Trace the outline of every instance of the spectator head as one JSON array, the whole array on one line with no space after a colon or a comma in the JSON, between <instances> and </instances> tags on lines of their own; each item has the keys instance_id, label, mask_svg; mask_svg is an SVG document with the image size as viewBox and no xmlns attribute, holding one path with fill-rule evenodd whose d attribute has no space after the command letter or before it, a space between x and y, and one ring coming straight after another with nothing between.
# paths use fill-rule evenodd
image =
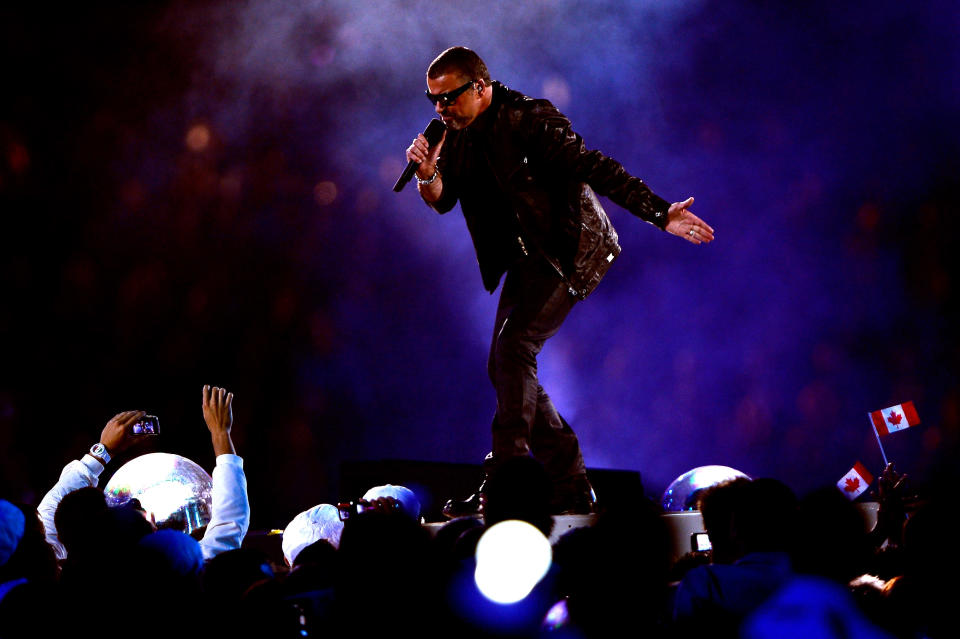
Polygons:
<instances>
[{"instance_id":1,"label":"spectator head","mask_svg":"<svg viewBox=\"0 0 960 639\"><path fill-rule=\"evenodd\" d=\"M4 566L15 552L24 534L26 521L23 512L16 506L5 500L0 500L0 567Z\"/></svg>"},{"instance_id":2,"label":"spectator head","mask_svg":"<svg viewBox=\"0 0 960 639\"><path fill-rule=\"evenodd\" d=\"M344 570L353 572L358 575L371 574L365 568L375 569L376 565L386 559L393 566L413 566L412 561L419 561L429 544L429 538L421 526L404 513L397 511L370 510L349 518L345 525L339 550L343 560L355 562L354 566L343 566ZM355 570L360 565L364 570Z\"/></svg>"},{"instance_id":3,"label":"spectator head","mask_svg":"<svg viewBox=\"0 0 960 639\"><path fill-rule=\"evenodd\" d=\"M190 620L189 635L204 636L210 632L208 625L214 623L208 612L212 599L203 595L201 580L204 562L199 543L189 535L181 531L162 529L143 537L124 559L121 572L107 587L116 598L129 598L137 603L118 611L118 623L142 625L142 619L149 619L150 627L146 629L147 636L164 637L184 634L184 620Z\"/></svg>"},{"instance_id":4,"label":"spectator head","mask_svg":"<svg viewBox=\"0 0 960 639\"><path fill-rule=\"evenodd\" d=\"M56 509L55 524L60 541L71 556L97 550L103 543L104 536L109 527L109 512L103 492L95 487L85 487L66 494Z\"/></svg>"},{"instance_id":5,"label":"spectator head","mask_svg":"<svg viewBox=\"0 0 960 639\"><path fill-rule=\"evenodd\" d=\"M701 512L713 546L713 562L718 563L729 563L749 553L758 552L788 552L793 549L798 517L798 502L791 489L778 480L767 478L753 480L739 478L716 485L705 492L700 500Z\"/></svg>"},{"instance_id":6,"label":"spectator head","mask_svg":"<svg viewBox=\"0 0 960 639\"><path fill-rule=\"evenodd\" d=\"M339 552L340 577L336 587L347 608L358 612L385 601L391 601L396 610L402 610L419 600L430 586L429 579L433 575L428 534L421 526L407 515L397 510L369 510L350 517L344 526ZM388 615L382 621L396 624L395 615Z\"/></svg>"},{"instance_id":7,"label":"spectator head","mask_svg":"<svg viewBox=\"0 0 960 639\"><path fill-rule=\"evenodd\" d=\"M132 500L125 505L110 507L108 513L108 521L116 544L124 550L128 549L135 545L143 538L156 530L152 522L147 520L146 514L140 506L138 500Z\"/></svg>"},{"instance_id":8,"label":"spectator head","mask_svg":"<svg viewBox=\"0 0 960 639\"><path fill-rule=\"evenodd\" d=\"M903 531L904 569L905 574L917 576L929 583L937 583L947 580L954 584L960 565L960 559L956 553L949 549L949 544L960 523L956 508L952 503L943 501L931 501L920 508L905 522ZM953 590L957 589L957 585L952 585Z\"/></svg>"},{"instance_id":9,"label":"spectator head","mask_svg":"<svg viewBox=\"0 0 960 639\"><path fill-rule=\"evenodd\" d=\"M400 504L400 509L418 522L420 517L421 505L414 492L403 486L399 485L385 484L387 485L377 486L370 489L363 495L362 499L368 501L372 501L383 498L392 498Z\"/></svg>"},{"instance_id":10,"label":"spectator head","mask_svg":"<svg viewBox=\"0 0 960 639\"><path fill-rule=\"evenodd\" d=\"M295 563L297 555L306 547L321 539L326 540L335 548L339 547L341 534L343 530L343 523L340 519L339 512L336 506L329 504L320 504L297 515L287 526L284 531L282 541L282 550L287 564L292 567Z\"/></svg>"},{"instance_id":11,"label":"spectator head","mask_svg":"<svg viewBox=\"0 0 960 639\"><path fill-rule=\"evenodd\" d=\"M558 587L566 596L571 621L589 637L621 636L625 628L635 628L639 621L645 633L658 636L656 625L667 600L667 578L670 554L670 536L658 504L637 495L631 502L614 502L610 508L600 514L594 526L573 530L564 535L555 546L554 562L558 569Z\"/></svg>"},{"instance_id":12,"label":"spectator head","mask_svg":"<svg viewBox=\"0 0 960 639\"><path fill-rule=\"evenodd\" d=\"M734 520L736 512L743 509L746 498L745 492L750 480L745 478L736 478L713 486L703 491L698 501L705 528L710 538L714 563L732 563L744 553L736 537Z\"/></svg>"},{"instance_id":13,"label":"spectator head","mask_svg":"<svg viewBox=\"0 0 960 639\"><path fill-rule=\"evenodd\" d=\"M50 614L52 601L59 601L59 594L56 589L58 568L53 550L46 541L43 526L34 508L14 504L0 499L0 637L22 637L38 635L38 621L45 621L42 627L46 634L59 635L55 615Z\"/></svg>"},{"instance_id":14,"label":"spectator head","mask_svg":"<svg viewBox=\"0 0 960 639\"><path fill-rule=\"evenodd\" d=\"M486 501L484 508L484 520L486 525L490 526L501 521L514 519L528 522L538 528L545 536L549 537L553 524L551 513L552 486L544 468L539 462L530 457L513 457L500 464L491 474L485 489Z\"/></svg>"},{"instance_id":15,"label":"spectator head","mask_svg":"<svg viewBox=\"0 0 960 639\"><path fill-rule=\"evenodd\" d=\"M798 500L790 488L778 480L767 478L759 478L750 482L744 489L744 502L735 515L735 530L744 553L761 552L788 552L793 550L798 518Z\"/></svg>"},{"instance_id":16,"label":"spectator head","mask_svg":"<svg viewBox=\"0 0 960 639\"><path fill-rule=\"evenodd\" d=\"M924 504L905 522L903 532L904 567L902 575L888 581L885 587L883 609L890 624L898 636L950 637L956 635L956 616L953 609L960 594L960 582L957 577L960 567L960 558L948 545L958 525L956 509L952 501L942 501L941 498Z\"/></svg>"},{"instance_id":17,"label":"spectator head","mask_svg":"<svg viewBox=\"0 0 960 639\"><path fill-rule=\"evenodd\" d=\"M161 575L174 579L198 577L203 569L204 562L201 550L198 542L184 532L164 529L150 534L142 538L138 544L139 553L147 568L154 570Z\"/></svg>"},{"instance_id":18,"label":"spectator head","mask_svg":"<svg viewBox=\"0 0 960 639\"><path fill-rule=\"evenodd\" d=\"M794 555L794 568L799 572L827 577L845 584L855 577L866 571L872 554L872 550L863 515L855 505L832 486L827 486L810 494L801 501L799 511L800 522L797 546Z\"/></svg>"},{"instance_id":19,"label":"spectator head","mask_svg":"<svg viewBox=\"0 0 960 639\"><path fill-rule=\"evenodd\" d=\"M327 568L334 566L336 562L337 554L337 550L330 542L325 539L320 539L315 542L303 548L297 555L294 561L294 567L310 565L311 566L321 566Z\"/></svg>"},{"instance_id":20,"label":"spectator head","mask_svg":"<svg viewBox=\"0 0 960 639\"><path fill-rule=\"evenodd\" d=\"M0 583L20 578L25 578L33 582L53 582L57 575L57 564L53 550L46 541L44 529L35 509L25 506L19 506L0 499Z\"/></svg>"},{"instance_id":21,"label":"spectator head","mask_svg":"<svg viewBox=\"0 0 960 639\"><path fill-rule=\"evenodd\" d=\"M259 582L273 578L274 574L268 556L260 550L247 548L240 548L221 553L212 558L205 567L203 575L203 583L204 589L214 602L223 605L236 604L250 587Z\"/></svg>"}]
</instances>

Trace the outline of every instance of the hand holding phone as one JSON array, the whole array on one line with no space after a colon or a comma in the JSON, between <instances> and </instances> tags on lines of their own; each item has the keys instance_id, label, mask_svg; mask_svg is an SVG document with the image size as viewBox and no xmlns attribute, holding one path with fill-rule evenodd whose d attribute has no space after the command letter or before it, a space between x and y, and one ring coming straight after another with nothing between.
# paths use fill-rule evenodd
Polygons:
<instances>
[{"instance_id":1,"label":"hand holding phone","mask_svg":"<svg viewBox=\"0 0 960 639\"><path fill-rule=\"evenodd\" d=\"M114 455L125 450L137 441L132 434L132 425L141 419L146 414L142 411L133 410L119 413L109 420L100 435L100 443L104 445L110 455Z\"/></svg>"}]
</instances>

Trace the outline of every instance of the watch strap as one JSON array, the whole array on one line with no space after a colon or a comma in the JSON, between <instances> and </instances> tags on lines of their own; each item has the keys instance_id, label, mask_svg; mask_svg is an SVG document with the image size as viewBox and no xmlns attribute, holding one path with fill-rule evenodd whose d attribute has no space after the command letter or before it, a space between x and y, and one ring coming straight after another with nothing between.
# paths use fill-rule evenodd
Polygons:
<instances>
[{"instance_id":1,"label":"watch strap","mask_svg":"<svg viewBox=\"0 0 960 639\"><path fill-rule=\"evenodd\" d=\"M105 465L110 461L111 457L107 449L103 444L98 442L90 448L89 454L100 461Z\"/></svg>"}]
</instances>

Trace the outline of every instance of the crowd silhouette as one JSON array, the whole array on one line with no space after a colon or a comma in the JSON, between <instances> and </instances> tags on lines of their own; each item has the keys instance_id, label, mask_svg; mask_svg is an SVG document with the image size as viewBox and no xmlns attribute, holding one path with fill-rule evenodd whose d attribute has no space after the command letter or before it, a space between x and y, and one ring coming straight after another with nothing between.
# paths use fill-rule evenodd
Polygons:
<instances>
[{"instance_id":1,"label":"crowd silhouette","mask_svg":"<svg viewBox=\"0 0 960 639\"><path fill-rule=\"evenodd\" d=\"M515 604L494 603L477 587L478 543L498 524L519 519L549 538L553 528L549 482L543 468L531 458L512 458L490 478L483 518L455 518L430 532L421 522L417 497L403 486L377 486L353 504L318 504L293 517L282 538L284 562L277 564L265 550L244 544L251 516L242 461L232 442L232 393L206 386L203 390L203 415L216 457L210 523L188 535L175 521L157 526L137 500L111 506L97 482L112 455L137 444L132 427L144 413L130 410L109 420L92 452L67 464L59 480L36 506L0 500L0 638L48 636L304 637L348 633L377 637L412 631L463 637L775 637L947 637L956 632L950 605L958 594L956 556L949 544L956 525L955 509L938 495L917 495L891 464L879 479L877 524L869 528L861 510L833 486L798 498L786 484L771 478L730 480L705 490L697 500L713 550L691 553L672 563L670 535L659 506L640 495L600 504L594 523L558 537L547 573Z\"/></svg>"}]
</instances>

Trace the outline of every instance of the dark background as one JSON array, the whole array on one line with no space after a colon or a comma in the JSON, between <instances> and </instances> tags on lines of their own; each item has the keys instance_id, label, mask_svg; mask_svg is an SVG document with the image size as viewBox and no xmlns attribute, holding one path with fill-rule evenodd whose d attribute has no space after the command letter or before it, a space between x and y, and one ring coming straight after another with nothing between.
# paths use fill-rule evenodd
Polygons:
<instances>
[{"instance_id":1,"label":"dark background","mask_svg":"<svg viewBox=\"0 0 960 639\"><path fill-rule=\"evenodd\" d=\"M235 438L246 463L255 528L282 526L299 510L337 497L341 462L389 458L478 463L487 449L494 399L484 369L496 298L484 292L460 212L439 217L420 203L413 189L391 193L407 145L433 114L422 94L427 63L447 45L470 45L507 86L555 101L591 146L612 155L671 202L695 195L694 211L716 228L717 242L700 248L659 232L610 204L625 252L595 294L574 312L540 357L541 380L581 438L589 467L640 470L651 496L692 466L716 463L783 479L800 492L837 480L859 459L877 474L883 466L866 413L913 399L924 425L888 438L887 455L922 483L953 474L960 432L956 283L960 18L954 2L807 2L801 8L761 2L541 2L440 6L433 2L180 1L0 8L4 94L0 107L0 345L0 493L34 503L56 479L63 464L82 455L114 413L139 407L159 416L164 433L151 449L182 453L209 469L214 461L200 413L201 385L220 384L235 392Z\"/></svg>"}]
</instances>

